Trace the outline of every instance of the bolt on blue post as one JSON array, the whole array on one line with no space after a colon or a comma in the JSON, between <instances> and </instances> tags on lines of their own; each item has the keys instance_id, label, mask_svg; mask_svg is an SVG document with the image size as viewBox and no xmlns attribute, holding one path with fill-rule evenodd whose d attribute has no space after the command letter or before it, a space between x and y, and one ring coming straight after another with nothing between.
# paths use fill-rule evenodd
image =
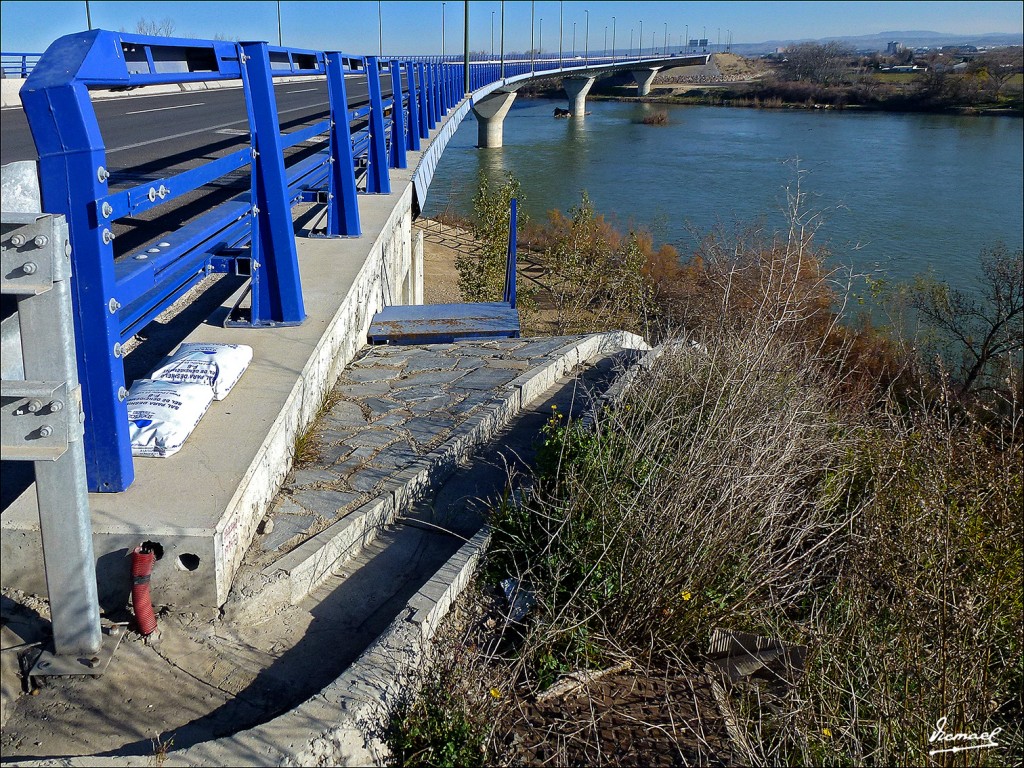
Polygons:
<instances>
[{"instance_id":1,"label":"bolt on blue post","mask_svg":"<svg viewBox=\"0 0 1024 768\"><path fill-rule=\"evenodd\" d=\"M402 87L401 74L401 64L393 59L390 64L390 69L392 96L392 138L390 150L390 167L402 169L407 167L406 152L407 143L406 128L405 99Z\"/></svg>"},{"instance_id":2,"label":"bolt on blue post","mask_svg":"<svg viewBox=\"0 0 1024 768\"><path fill-rule=\"evenodd\" d=\"M342 55L337 52L325 53L329 103L331 118L330 140L331 166L329 177L328 199L327 235L357 237L361 235L349 112Z\"/></svg>"},{"instance_id":3,"label":"bolt on blue post","mask_svg":"<svg viewBox=\"0 0 1024 768\"><path fill-rule=\"evenodd\" d=\"M385 139L385 124L380 79L380 71L377 57L370 56L365 58L365 65L370 103L369 128L370 134L366 179L366 193L389 194L391 190L389 176L387 151Z\"/></svg>"},{"instance_id":4,"label":"bolt on blue post","mask_svg":"<svg viewBox=\"0 0 1024 768\"><path fill-rule=\"evenodd\" d=\"M255 155L252 166L254 216L252 235L251 315L247 324L253 327L299 324L306 319L295 244L294 229L268 47L266 42L239 42L241 71Z\"/></svg>"}]
</instances>

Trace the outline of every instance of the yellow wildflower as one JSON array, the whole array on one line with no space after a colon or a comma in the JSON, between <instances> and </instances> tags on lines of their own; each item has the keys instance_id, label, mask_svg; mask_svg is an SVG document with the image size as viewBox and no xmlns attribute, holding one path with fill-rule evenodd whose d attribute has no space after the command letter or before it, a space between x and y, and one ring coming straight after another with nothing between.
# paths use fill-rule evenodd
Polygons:
<instances>
[{"instance_id":1,"label":"yellow wildflower","mask_svg":"<svg viewBox=\"0 0 1024 768\"><path fill-rule=\"evenodd\" d=\"M692 598L692 594L688 591L683 591L681 594L682 598L684 601L688 601Z\"/></svg>"},{"instance_id":2,"label":"yellow wildflower","mask_svg":"<svg viewBox=\"0 0 1024 768\"><path fill-rule=\"evenodd\" d=\"M500 691L497 688L493 687L490 690L490 695L495 699L500 699L502 695Z\"/></svg>"},{"instance_id":3,"label":"yellow wildflower","mask_svg":"<svg viewBox=\"0 0 1024 768\"><path fill-rule=\"evenodd\" d=\"M832 733L830 729L829 728L826 728L822 729L822 734L826 737L832 737Z\"/></svg>"}]
</instances>

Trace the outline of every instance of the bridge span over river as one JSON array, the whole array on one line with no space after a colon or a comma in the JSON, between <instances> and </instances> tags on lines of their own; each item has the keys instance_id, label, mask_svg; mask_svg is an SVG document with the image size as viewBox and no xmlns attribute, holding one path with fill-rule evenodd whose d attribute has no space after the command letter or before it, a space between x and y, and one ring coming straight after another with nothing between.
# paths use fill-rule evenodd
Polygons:
<instances>
[{"instance_id":1,"label":"bridge span over river","mask_svg":"<svg viewBox=\"0 0 1024 768\"><path fill-rule=\"evenodd\" d=\"M383 306L422 303L422 237L413 237L412 220L423 205L435 167L451 136L472 109L480 124L480 147L501 146L503 120L519 88L540 78L561 77L574 119L584 119L586 95L597 78L630 71L644 95L659 68L706 62L708 55L479 61L452 57L386 58L249 43L152 37L96 30L63 37L50 46L19 90L24 111L4 110L4 146L24 149L4 170L4 292L16 294L18 311L4 310L4 397L16 426L4 426L4 448L33 463L36 475L19 486L10 462L4 462L3 584L42 594L49 580L56 640L77 653L97 644L96 602L110 599L126 578L124 554L144 539L159 540L167 555L154 571L153 586L167 602L214 610L227 599L233 577L289 470L297 442L346 366L364 345L370 320ZM254 347L254 362L228 400L211 408L184 449L170 459L133 459L126 404L129 387L182 341L241 343ZM66 309L39 303L46 297L67 297ZM89 584L95 571L99 595L69 585ZM31 407L50 383L43 407ZM32 145L16 136L27 127Z\"/></svg>"}]
</instances>

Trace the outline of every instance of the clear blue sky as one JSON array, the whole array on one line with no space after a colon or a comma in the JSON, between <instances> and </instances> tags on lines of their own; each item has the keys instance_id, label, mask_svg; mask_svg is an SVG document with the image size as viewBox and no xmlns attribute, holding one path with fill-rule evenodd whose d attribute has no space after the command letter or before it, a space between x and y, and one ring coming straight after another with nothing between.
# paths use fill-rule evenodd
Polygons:
<instances>
[{"instance_id":1,"label":"clear blue sky","mask_svg":"<svg viewBox=\"0 0 1024 768\"><path fill-rule=\"evenodd\" d=\"M675 47L687 31L692 39L705 31L713 43L731 29L734 44L909 30L970 34L993 32L1020 33L1024 28L1024 2L653 2L568 0L562 4L562 35L564 51L570 51L575 22L576 46L581 52L585 44L588 9L590 50L603 49L606 25L610 48L614 15L617 48L627 47L631 29L635 39L643 22L644 46L650 46L653 33L657 47L662 45L667 31ZM207 38L220 34L232 39L277 41L277 2L204 0L185 2L90 0L93 27L134 32L138 19L173 20L176 35ZM280 4L284 45L321 49L338 49L355 54L376 53L378 38L377 1L343 2L285 0ZM0 47L5 51L43 51L56 37L86 29L86 2L0 1ZM442 4L441 0L382 1L384 52L398 54L441 52ZM496 50L499 46L501 3L494 0L475 0L470 3L471 49L490 51L492 11ZM505 1L506 51L529 49L531 4L528 0ZM558 51L559 1L539 0L534 3L538 34L542 25L544 51ZM445 6L446 51L462 51L463 1L448 0Z\"/></svg>"}]
</instances>

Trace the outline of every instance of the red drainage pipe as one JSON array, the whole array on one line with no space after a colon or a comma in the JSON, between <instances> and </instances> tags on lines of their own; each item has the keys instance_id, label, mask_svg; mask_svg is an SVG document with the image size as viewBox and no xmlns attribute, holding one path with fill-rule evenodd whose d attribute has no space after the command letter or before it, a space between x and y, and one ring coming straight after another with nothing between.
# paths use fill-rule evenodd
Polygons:
<instances>
[{"instance_id":1,"label":"red drainage pipe","mask_svg":"<svg viewBox=\"0 0 1024 768\"><path fill-rule=\"evenodd\" d=\"M148 636L156 630L157 624L151 600L150 589L150 579L156 558L154 551L147 542L133 550L131 567L132 575L132 601L138 631L144 636Z\"/></svg>"}]
</instances>

